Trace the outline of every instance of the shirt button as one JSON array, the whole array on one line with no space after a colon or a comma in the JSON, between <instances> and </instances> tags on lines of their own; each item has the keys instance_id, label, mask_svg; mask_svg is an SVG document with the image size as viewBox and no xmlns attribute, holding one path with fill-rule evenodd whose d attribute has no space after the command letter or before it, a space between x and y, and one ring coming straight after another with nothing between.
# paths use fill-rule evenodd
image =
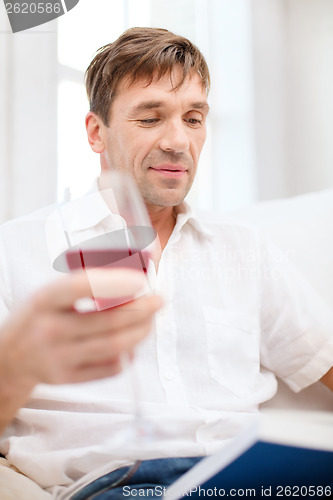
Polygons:
<instances>
[{"instance_id":1,"label":"shirt button","mask_svg":"<svg viewBox=\"0 0 333 500\"><path fill-rule=\"evenodd\" d=\"M165 308L162 308L159 312L160 315L164 317L166 315L166 311Z\"/></svg>"},{"instance_id":2,"label":"shirt button","mask_svg":"<svg viewBox=\"0 0 333 500\"><path fill-rule=\"evenodd\" d=\"M164 376L166 380L170 381L174 379L174 372L172 371L165 371Z\"/></svg>"}]
</instances>

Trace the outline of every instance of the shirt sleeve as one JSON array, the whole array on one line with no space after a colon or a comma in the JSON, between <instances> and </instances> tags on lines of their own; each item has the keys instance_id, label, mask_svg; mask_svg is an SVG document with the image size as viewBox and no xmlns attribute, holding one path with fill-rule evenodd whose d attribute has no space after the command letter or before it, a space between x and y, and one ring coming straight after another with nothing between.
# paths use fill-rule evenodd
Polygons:
<instances>
[{"instance_id":1,"label":"shirt sleeve","mask_svg":"<svg viewBox=\"0 0 333 500\"><path fill-rule=\"evenodd\" d=\"M261 350L261 364L279 377L293 390L297 392L320 379L333 366L333 312L328 304L298 271L282 252L269 242L262 243L261 260L261 329L262 333Z\"/></svg>"},{"instance_id":2,"label":"shirt sleeve","mask_svg":"<svg viewBox=\"0 0 333 500\"><path fill-rule=\"evenodd\" d=\"M7 264L5 243L3 235L3 232L0 227L0 326L5 320L9 313L9 305L11 295L9 285Z\"/></svg>"}]
</instances>

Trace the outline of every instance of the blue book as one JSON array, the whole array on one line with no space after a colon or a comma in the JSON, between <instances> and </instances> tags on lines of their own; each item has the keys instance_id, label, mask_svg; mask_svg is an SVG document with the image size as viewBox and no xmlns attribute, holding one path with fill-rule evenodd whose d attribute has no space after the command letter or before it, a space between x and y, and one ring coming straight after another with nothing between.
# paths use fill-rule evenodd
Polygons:
<instances>
[{"instance_id":1,"label":"blue book","mask_svg":"<svg viewBox=\"0 0 333 500\"><path fill-rule=\"evenodd\" d=\"M228 443L218 452L202 460L166 490L165 497L169 500L192 498L252 497L259 498L269 497L276 498L326 498L333 497L333 414L329 412L312 412L277 410L265 410L258 418L258 422Z\"/></svg>"}]
</instances>

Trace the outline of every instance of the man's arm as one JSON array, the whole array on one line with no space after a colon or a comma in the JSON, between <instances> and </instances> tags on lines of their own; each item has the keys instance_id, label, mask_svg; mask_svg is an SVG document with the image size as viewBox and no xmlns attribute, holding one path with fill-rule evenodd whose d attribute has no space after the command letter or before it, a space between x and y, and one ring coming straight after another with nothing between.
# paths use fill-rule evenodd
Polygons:
<instances>
[{"instance_id":1,"label":"man's arm","mask_svg":"<svg viewBox=\"0 0 333 500\"><path fill-rule=\"evenodd\" d=\"M324 384L332 391L333 391L333 365L330 370L319 380Z\"/></svg>"},{"instance_id":2,"label":"man's arm","mask_svg":"<svg viewBox=\"0 0 333 500\"><path fill-rule=\"evenodd\" d=\"M113 309L84 314L77 312L74 308L75 301L80 298L94 295L98 297L133 296L144 287L144 277L137 271L120 269L118 270L90 270L88 275L83 272L73 274L59 280L41 290L31 298L29 302L10 317L0 330L0 435L13 419L18 409L26 403L34 386L39 383L57 384L83 382L114 375L121 370L121 358L124 353L132 354L134 346L148 334L154 312L160 308L162 303L158 296L144 296Z\"/></svg>"}]
</instances>

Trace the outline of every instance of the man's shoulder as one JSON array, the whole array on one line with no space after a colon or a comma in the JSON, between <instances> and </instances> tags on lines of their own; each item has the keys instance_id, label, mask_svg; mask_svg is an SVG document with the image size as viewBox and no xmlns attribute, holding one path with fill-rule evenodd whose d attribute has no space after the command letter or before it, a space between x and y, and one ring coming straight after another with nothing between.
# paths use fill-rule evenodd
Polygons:
<instances>
[{"instance_id":1,"label":"man's shoulder","mask_svg":"<svg viewBox=\"0 0 333 500\"><path fill-rule=\"evenodd\" d=\"M224 237L228 236L237 238L241 237L252 238L256 240L260 237L261 232L259 228L232 215L207 211L200 211L195 214L195 218L204 229L215 235L220 235Z\"/></svg>"},{"instance_id":2,"label":"man's shoulder","mask_svg":"<svg viewBox=\"0 0 333 500\"><path fill-rule=\"evenodd\" d=\"M24 233L31 230L33 226L38 227L36 226L44 225L49 215L53 213L56 209L57 205L56 203L43 207L37 210L21 216L9 220L5 222L0 225L0 234L5 235L13 234L17 232L22 232Z\"/></svg>"},{"instance_id":3,"label":"man's shoulder","mask_svg":"<svg viewBox=\"0 0 333 500\"><path fill-rule=\"evenodd\" d=\"M47 236L47 219L56 209L56 205L50 205L25 215L11 220L0 226L0 298L6 306L9 311L18 304L25 300L29 294L58 275L54 269Z\"/></svg>"},{"instance_id":4,"label":"man's shoulder","mask_svg":"<svg viewBox=\"0 0 333 500\"><path fill-rule=\"evenodd\" d=\"M56 203L27 214L8 221L4 223L0 226L0 260L8 266L10 261L16 265L22 260L29 258L38 259L41 254L47 252L46 223L48 218L56 209Z\"/></svg>"}]
</instances>

